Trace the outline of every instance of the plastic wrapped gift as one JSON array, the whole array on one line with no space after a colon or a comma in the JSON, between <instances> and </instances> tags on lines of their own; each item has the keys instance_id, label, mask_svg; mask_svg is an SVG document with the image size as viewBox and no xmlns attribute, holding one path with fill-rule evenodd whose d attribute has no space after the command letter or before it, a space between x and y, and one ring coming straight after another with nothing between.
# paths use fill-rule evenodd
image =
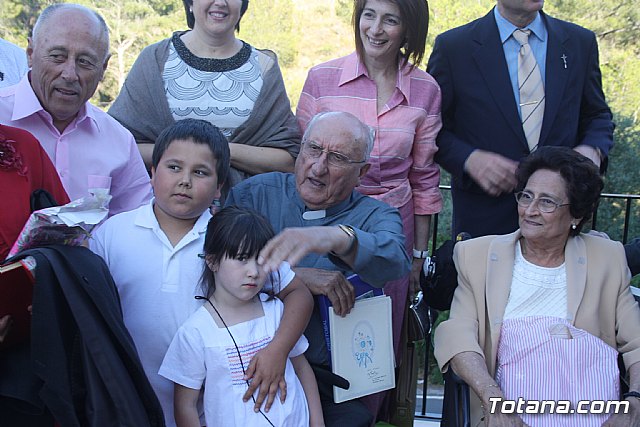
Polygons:
<instances>
[{"instance_id":1,"label":"plastic wrapped gift","mask_svg":"<svg viewBox=\"0 0 640 427\"><path fill-rule=\"evenodd\" d=\"M56 244L80 246L90 237L91 231L108 216L108 205L111 197L108 193L108 189L97 189L92 191L92 195L72 201L66 205L47 208L33 212L27 221L20 234L10 251L8 257L11 257L24 250L37 247Z\"/></svg>"}]
</instances>

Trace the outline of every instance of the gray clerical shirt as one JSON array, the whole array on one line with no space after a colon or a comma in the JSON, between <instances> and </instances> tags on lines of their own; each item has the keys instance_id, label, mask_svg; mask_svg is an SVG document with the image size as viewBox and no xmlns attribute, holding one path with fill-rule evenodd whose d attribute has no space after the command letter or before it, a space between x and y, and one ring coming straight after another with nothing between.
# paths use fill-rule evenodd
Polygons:
<instances>
[{"instance_id":1,"label":"gray clerical shirt","mask_svg":"<svg viewBox=\"0 0 640 427\"><path fill-rule=\"evenodd\" d=\"M362 195L354 190L346 200L326 210L326 216L308 220L302 218L306 208L297 192L294 175L277 172L255 175L232 188L226 200L226 205L234 205L252 208L266 217L270 222L276 233L291 227L350 225L356 233L358 244L358 250L353 270L335 256L312 254L307 255L297 266L339 271L346 275L357 273L364 280L374 286L381 287L387 282L403 277L410 272L410 260L404 248L404 237L401 219L397 209L367 196ZM309 348L305 354L310 363L328 365L328 356L317 303L305 334L309 342Z\"/></svg>"}]
</instances>

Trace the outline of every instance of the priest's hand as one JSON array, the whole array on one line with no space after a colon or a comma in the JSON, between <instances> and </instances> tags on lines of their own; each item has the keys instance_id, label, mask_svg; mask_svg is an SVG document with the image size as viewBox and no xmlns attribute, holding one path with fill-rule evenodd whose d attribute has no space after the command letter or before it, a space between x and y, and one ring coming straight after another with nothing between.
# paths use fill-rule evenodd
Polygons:
<instances>
[{"instance_id":1,"label":"priest's hand","mask_svg":"<svg viewBox=\"0 0 640 427\"><path fill-rule=\"evenodd\" d=\"M353 286L349 282L340 272L314 268L294 268L296 274L307 286L313 295L324 295L329 298L336 314L342 317L346 316L354 306L355 300L355 294Z\"/></svg>"},{"instance_id":2,"label":"priest's hand","mask_svg":"<svg viewBox=\"0 0 640 427\"><path fill-rule=\"evenodd\" d=\"M276 271L283 261L287 261L293 267L309 253L325 254L332 252L347 256L355 252L354 238L348 235L337 226L317 226L315 227L308 227L286 228L268 242L259 254L258 261L267 272ZM349 264L349 259L342 259Z\"/></svg>"}]
</instances>

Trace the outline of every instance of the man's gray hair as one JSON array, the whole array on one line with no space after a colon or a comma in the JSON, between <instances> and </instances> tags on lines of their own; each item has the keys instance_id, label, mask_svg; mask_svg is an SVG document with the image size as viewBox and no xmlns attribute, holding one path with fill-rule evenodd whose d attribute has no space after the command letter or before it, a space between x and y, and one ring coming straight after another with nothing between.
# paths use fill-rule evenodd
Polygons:
<instances>
[{"instance_id":1,"label":"man's gray hair","mask_svg":"<svg viewBox=\"0 0 640 427\"><path fill-rule=\"evenodd\" d=\"M375 130L374 128L363 123L355 116L351 113L339 111L324 111L326 112L321 112L312 117L307 126L303 136L303 141L306 139L311 130L318 120L325 117L345 115L355 119L360 125L361 134L359 138L358 135L354 135L355 141L364 143L364 162L368 161L373 148L375 137Z\"/></svg>"},{"instance_id":2,"label":"man's gray hair","mask_svg":"<svg viewBox=\"0 0 640 427\"><path fill-rule=\"evenodd\" d=\"M106 44L106 48L105 61L108 56L110 51L109 42L109 30L105 20L99 13L85 6L72 3L59 3L48 6L44 9L39 16L33 28L32 37L35 43L39 34L40 29L45 22L58 11L66 9L72 9L81 10L95 17L99 22L102 32L102 36Z\"/></svg>"}]
</instances>

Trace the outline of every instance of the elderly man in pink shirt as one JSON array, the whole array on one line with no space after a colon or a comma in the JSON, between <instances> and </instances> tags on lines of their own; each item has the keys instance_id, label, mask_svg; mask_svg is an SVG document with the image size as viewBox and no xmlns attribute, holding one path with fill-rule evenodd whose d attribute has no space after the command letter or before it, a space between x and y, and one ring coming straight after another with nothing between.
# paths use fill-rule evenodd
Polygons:
<instances>
[{"instance_id":1,"label":"elderly man in pink shirt","mask_svg":"<svg viewBox=\"0 0 640 427\"><path fill-rule=\"evenodd\" d=\"M56 4L45 9L38 19L28 43L27 54L31 71L17 84L0 90L0 122L27 130L36 136L52 161L70 198L74 199L86 196L91 189L108 188L111 194L110 215L136 208L151 198L151 189L148 175L132 135L115 120L88 102L103 77L110 56L108 29L102 17L90 9L75 4Z\"/></svg>"}]
</instances>

